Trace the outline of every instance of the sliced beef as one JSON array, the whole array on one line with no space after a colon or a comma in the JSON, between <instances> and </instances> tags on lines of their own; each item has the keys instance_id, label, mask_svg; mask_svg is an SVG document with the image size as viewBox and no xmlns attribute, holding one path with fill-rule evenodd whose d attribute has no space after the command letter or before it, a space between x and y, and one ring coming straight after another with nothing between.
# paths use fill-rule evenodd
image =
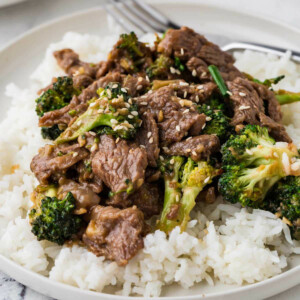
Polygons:
<instances>
[{"instance_id":1,"label":"sliced beef","mask_svg":"<svg viewBox=\"0 0 300 300\"><path fill-rule=\"evenodd\" d=\"M144 222L144 218L143 213L134 206L134 207L121 210L110 206L105 207L101 206L95 206L92 210L89 224L83 236L83 242L87 245L88 249L98 256L105 256L107 259L115 261L120 265L126 265L130 259L136 255L139 250L143 248L143 237L146 232L146 226Z\"/></svg>"},{"instance_id":2,"label":"sliced beef","mask_svg":"<svg viewBox=\"0 0 300 300\"><path fill-rule=\"evenodd\" d=\"M191 137L185 140L172 144L168 147L164 147L164 152L169 155L177 155L191 157L193 160L198 161L202 159L206 159L210 157L214 153L220 151L220 142L218 137L214 135L199 135L201 136Z\"/></svg>"},{"instance_id":3,"label":"sliced beef","mask_svg":"<svg viewBox=\"0 0 300 300\"><path fill-rule=\"evenodd\" d=\"M142 126L139 130L137 134L136 140L138 144L139 145L143 145L145 148L147 153L147 157L149 166L154 167L158 166L157 165L157 161L159 154L160 151L159 146L159 134L157 125L151 113L150 112L146 112L141 116L142 122Z\"/></svg>"},{"instance_id":4,"label":"sliced beef","mask_svg":"<svg viewBox=\"0 0 300 300\"><path fill-rule=\"evenodd\" d=\"M62 178L59 181L58 198L63 199L69 191L70 192L71 192L76 200L76 207L78 211L81 209L83 209L79 212L84 213L88 211L88 210L94 206L99 204L100 202L100 197L85 183L81 184L69 179Z\"/></svg>"},{"instance_id":5,"label":"sliced beef","mask_svg":"<svg viewBox=\"0 0 300 300\"><path fill-rule=\"evenodd\" d=\"M134 190L138 189L144 183L145 170L147 166L147 154L145 149L138 147L134 144L129 144L124 140L120 140L117 144L112 136L104 135L100 137L99 149L92 159L92 169L96 176L97 176L110 188L113 193L117 193L125 192L129 189Z\"/></svg>"},{"instance_id":6,"label":"sliced beef","mask_svg":"<svg viewBox=\"0 0 300 300\"><path fill-rule=\"evenodd\" d=\"M87 102L93 98L98 96L97 91L100 87L102 88L106 87L109 83L114 82L119 82L127 89L130 96L136 96L146 88L149 86L149 82L145 79L139 80L139 77L134 77L132 76L128 77L119 73L115 72L116 73L109 73L103 77L95 81L81 92L80 96L74 96L71 101L70 104L58 110L47 112L44 116L39 119L39 127L50 127L56 124L64 124L68 125L74 118L74 114L69 114L70 110L71 111L75 112L76 117L82 114L88 107ZM137 87L141 86L141 88Z\"/></svg>"},{"instance_id":7,"label":"sliced beef","mask_svg":"<svg viewBox=\"0 0 300 300\"><path fill-rule=\"evenodd\" d=\"M83 62L79 59L79 55L76 53L71 49L61 49L63 50L55 51L53 54L56 59L59 66L70 76L85 75L91 78L96 78L97 71L102 67L103 69L103 66L107 65L107 62L101 62L97 64Z\"/></svg>"},{"instance_id":8,"label":"sliced beef","mask_svg":"<svg viewBox=\"0 0 300 300\"><path fill-rule=\"evenodd\" d=\"M233 57L229 54L223 51L216 45L206 40L206 38L187 27L183 27L178 30L172 29L168 30L163 40L158 44L157 51L163 53L168 56L178 57L182 61L186 63L189 70L192 72L193 76L197 76L200 81L211 80L210 76L207 69L207 66L212 64L217 66L226 80L232 80L237 77L244 77L244 75L233 66L234 61Z\"/></svg>"},{"instance_id":9,"label":"sliced beef","mask_svg":"<svg viewBox=\"0 0 300 300\"><path fill-rule=\"evenodd\" d=\"M216 188L213 186L210 187L206 189L201 192L200 193L197 197L196 201L202 201L208 204L211 204L215 202L217 196L216 193Z\"/></svg>"},{"instance_id":10,"label":"sliced beef","mask_svg":"<svg viewBox=\"0 0 300 300\"><path fill-rule=\"evenodd\" d=\"M48 184L53 181L57 181L64 176L68 168L74 165L78 162L88 157L89 153L86 149L82 148L77 144L70 145L64 144L59 146L47 145L39 149L39 153L33 159L30 166L32 171L35 175L41 184Z\"/></svg>"},{"instance_id":11,"label":"sliced beef","mask_svg":"<svg viewBox=\"0 0 300 300\"><path fill-rule=\"evenodd\" d=\"M126 192L117 194L110 198L106 201L106 205L108 205L119 208L126 208L135 205L143 212L146 219L148 219L154 215L158 215L161 209L162 199L162 193L161 195L162 187L160 190L157 183L144 183L138 190L133 193L129 195Z\"/></svg>"},{"instance_id":12,"label":"sliced beef","mask_svg":"<svg viewBox=\"0 0 300 300\"><path fill-rule=\"evenodd\" d=\"M159 169L155 168L147 167L145 174L146 182L151 182L149 183L153 182L158 181L161 176L161 171Z\"/></svg>"},{"instance_id":13,"label":"sliced beef","mask_svg":"<svg viewBox=\"0 0 300 300\"><path fill-rule=\"evenodd\" d=\"M160 136L160 141L165 144L168 144L179 141L188 134L195 135L199 135L206 120L206 115L197 113L196 107L192 101L179 98L176 95L177 91L171 86L166 86L138 98L137 97L137 102L139 105L139 112L142 114L146 112L151 113L157 122L158 124Z\"/></svg>"},{"instance_id":14,"label":"sliced beef","mask_svg":"<svg viewBox=\"0 0 300 300\"><path fill-rule=\"evenodd\" d=\"M237 78L231 82L227 82L227 85L231 93L230 98L234 112L234 115L231 122L232 125L251 124L264 126L268 127L270 133L276 140L280 141L291 142L291 138L290 138L285 130L284 126L278 123L265 114L265 110L263 100L259 95L256 90L253 86L252 82L242 78Z\"/></svg>"},{"instance_id":15,"label":"sliced beef","mask_svg":"<svg viewBox=\"0 0 300 300\"><path fill-rule=\"evenodd\" d=\"M267 114L275 121L280 123L282 120L282 116L281 107L275 96L274 92L271 90L266 86L255 82L251 82L252 85L257 92L261 99L267 104L266 106Z\"/></svg>"}]
</instances>

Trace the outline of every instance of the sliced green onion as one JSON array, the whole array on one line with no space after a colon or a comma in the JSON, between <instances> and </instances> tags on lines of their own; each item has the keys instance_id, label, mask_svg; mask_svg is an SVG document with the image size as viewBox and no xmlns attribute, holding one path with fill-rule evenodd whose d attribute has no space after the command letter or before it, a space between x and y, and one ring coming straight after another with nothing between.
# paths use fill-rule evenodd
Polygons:
<instances>
[{"instance_id":1,"label":"sliced green onion","mask_svg":"<svg viewBox=\"0 0 300 300\"><path fill-rule=\"evenodd\" d=\"M276 97L280 105L288 104L296 102L300 102L300 93L295 93L283 90L279 90L274 93L276 93Z\"/></svg>"},{"instance_id":2,"label":"sliced green onion","mask_svg":"<svg viewBox=\"0 0 300 300\"><path fill-rule=\"evenodd\" d=\"M214 80L220 90L222 95L225 96L229 95L228 94L228 89L217 67L213 65L210 65L208 68L208 69Z\"/></svg>"}]
</instances>

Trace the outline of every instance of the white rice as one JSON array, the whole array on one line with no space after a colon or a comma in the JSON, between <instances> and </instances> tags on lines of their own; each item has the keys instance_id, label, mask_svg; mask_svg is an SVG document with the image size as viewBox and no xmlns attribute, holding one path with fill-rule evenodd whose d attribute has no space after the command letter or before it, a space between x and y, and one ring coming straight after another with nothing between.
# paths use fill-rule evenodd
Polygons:
<instances>
[{"instance_id":1,"label":"white rice","mask_svg":"<svg viewBox=\"0 0 300 300\"><path fill-rule=\"evenodd\" d=\"M0 253L28 269L50 277L50 279L66 283L77 287L102 292L107 286L114 286L119 295L159 296L164 285L176 283L184 288L188 288L199 282L205 281L212 286L217 280L223 283L240 285L264 280L282 272L288 265L288 258L293 252L300 253L291 239L287 225L270 213L258 210L248 211L235 205L225 204L219 199L214 205L200 205L198 211L193 213L187 232L181 233L177 227L168 238L163 232L157 231L144 237L145 247L124 269L113 262L105 261L103 257L97 257L83 248L76 246L71 248L58 246L46 241L38 242L31 232L26 215L31 205L30 194L37 183L29 168L30 161L44 142L40 136L34 109L35 105L36 91L49 83L52 77L63 74L52 56L54 50L69 47L79 53L81 59L92 62L104 59L117 37L102 38L74 33L67 33L61 42L50 45L43 61L31 77L30 88L22 90L14 84L7 85L6 95L11 99L11 105L6 118L0 125L1 131L7 134L0 136ZM281 59L248 51L235 54L237 67L260 79L286 74L286 78L277 86L294 91L300 91L300 67L289 61L289 52ZM300 143L300 103L283 107L285 124L289 133L296 143Z\"/></svg>"}]
</instances>

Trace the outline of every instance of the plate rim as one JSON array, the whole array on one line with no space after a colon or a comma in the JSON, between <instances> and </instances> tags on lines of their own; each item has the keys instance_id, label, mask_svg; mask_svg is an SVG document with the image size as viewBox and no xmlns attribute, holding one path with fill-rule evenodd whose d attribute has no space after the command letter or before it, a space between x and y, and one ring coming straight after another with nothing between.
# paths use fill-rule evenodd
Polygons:
<instances>
[{"instance_id":1,"label":"plate rim","mask_svg":"<svg viewBox=\"0 0 300 300\"><path fill-rule=\"evenodd\" d=\"M32 279L40 280L51 287L60 287L65 291L69 290L71 292L79 293L83 296L93 296L104 297L107 299L118 300L116 299L132 300L138 298L131 296L124 296L86 290L64 283L52 280L50 278L29 270L1 254L0 255L0 270L7 274L9 274L8 268L13 269L18 273L22 273ZM233 290L228 290L220 292L216 292L207 294L199 294L183 296L161 297L151 297L150 300L158 300L162 299L169 300L195 300L200 298L213 299L221 299L221 297L232 296L237 296L241 293L246 293L263 287L268 288L273 284L282 280L292 278L296 275L300 275L300 264L291 269L262 281L234 288ZM261 13L257 13L241 11L237 9L224 7L220 4L213 4L205 3L195 0L154 0L150 3L155 5L172 3L172 5L192 4L209 8L221 9L232 13L236 13L240 15L245 15L249 17L254 17L267 22L282 26L287 30L292 31L300 35L300 28L299 28L281 20L272 18ZM36 33L63 21L87 14L97 11L102 12L104 11L103 5L96 5L94 7L84 10L64 15L41 24L19 35L2 46L0 48L0 55L11 47L16 45L23 40ZM282 292L296 285L295 281L291 280L289 286L280 291ZM27 283L26 285L34 290L37 290ZM24 280L17 280L23 284ZM15 278L14 276L10 275L10 277ZM276 290L273 295L277 294ZM148 298L142 297L143 300Z\"/></svg>"}]
</instances>

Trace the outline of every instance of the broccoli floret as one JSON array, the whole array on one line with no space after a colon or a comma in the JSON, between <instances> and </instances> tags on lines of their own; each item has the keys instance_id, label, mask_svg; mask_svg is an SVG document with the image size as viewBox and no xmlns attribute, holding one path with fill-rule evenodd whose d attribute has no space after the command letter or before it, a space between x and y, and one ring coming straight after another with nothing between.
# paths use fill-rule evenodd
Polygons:
<instances>
[{"instance_id":1,"label":"broccoli floret","mask_svg":"<svg viewBox=\"0 0 300 300\"><path fill-rule=\"evenodd\" d=\"M57 124L50 127L42 127L41 130L41 134L44 140L45 139L55 140L63 131L64 130L60 130Z\"/></svg>"},{"instance_id":2,"label":"broccoli floret","mask_svg":"<svg viewBox=\"0 0 300 300\"><path fill-rule=\"evenodd\" d=\"M120 83L111 83L104 89L100 88L98 91L99 97L98 99L92 99L86 112L84 113L56 139L56 143L58 144L74 140L86 132L93 130L98 133L103 134L105 133L114 135L121 138L130 139L134 137L141 124L137 109L137 105L133 103L126 90L120 86Z\"/></svg>"},{"instance_id":3,"label":"broccoli floret","mask_svg":"<svg viewBox=\"0 0 300 300\"><path fill-rule=\"evenodd\" d=\"M39 117L42 117L46 112L56 110L68 105L74 94L78 94L80 92L73 87L73 81L71 77L63 76L65 77L58 77L56 82L53 85L53 87L44 92L40 97L36 99L36 112Z\"/></svg>"},{"instance_id":4,"label":"broccoli floret","mask_svg":"<svg viewBox=\"0 0 300 300\"><path fill-rule=\"evenodd\" d=\"M120 43L117 48L126 49L134 60L136 57L141 57L144 55L140 47L140 44L143 44L139 42L137 37L135 33L133 32L128 33L130 34L121 34L120 37Z\"/></svg>"},{"instance_id":5,"label":"broccoli floret","mask_svg":"<svg viewBox=\"0 0 300 300\"><path fill-rule=\"evenodd\" d=\"M266 198L266 203L262 208L270 211L274 213L280 217L290 226L293 237L300 240L300 176L289 176L276 183L272 190L268 194Z\"/></svg>"},{"instance_id":6,"label":"broccoli floret","mask_svg":"<svg viewBox=\"0 0 300 300\"><path fill-rule=\"evenodd\" d=\"M257 207L261 206L267 193L277 181L293 172L289 167L291 161L297 157L298 152L294 144L279 144L275 143L274 139L269 136L267 128L256 125L247 125L239 134L231 136L221 149L224 172L220 178L219 183L219 189L225 200L235 203L239 202L244 206Z\"/></svg>"},{"instance_id":7,"label":"broccoli floret","mask_svg":"<svg viewBox=\"0 0 300 300\"><path fill-rule=\"evenodd\" d=\"M205 161L195 162L189 157L185 163L185 158L178 156L174 156L168 161L168 165L164 172L165 188L164 206L160 221L157 228L166 232L170 232L175 226L180 226L181 230L184 231L190 218L190 213L196 203L196 198L206 185L211 183L214 177L220 174L220 170L215 168ZM168 171L170 163L173 169L171 173ZM176 208L176 212L172 213L175 206Z\"/></svg>"},{"instance_id":8,"label":"broccoli floret","mask_svg":"<svg viewBox=\"0 0 300 300\"><path fill-rule=\"evenodd\" d=\"M58 198L54 197L46 196L40 201L40 205L35 206L29 213L30 222L32 227L32 233L36 236L38 240L46 240L62 245L65 241L69 240L72 236L78 232L81 226L81 218L73 213L75 209L75 199L70 191L63 200L59 200Z\"/></svg>"},{"instance_id":9,"label":"broccoli floret","mask_svg":"<svg viewBox=\"0 0 300 300\"><path fill-rule=\"evenodd\" d=\"M150 79L154 77L158 77L162 75L165 75L169 70L173 63L172 59L164 55L160 55L146 71L147 74Z\"/></svg>"},{"instance_id":10,"label":"broccoli floret","mask_svg":"<svg viewBox=\"0 0 300 300\"><path fill-rule=\"evenodd\" d=\"M206 134L214 134L218 136L222 143L229 136L232 129L231 125L230 124L230 119L225 115L224 111L225 109L224 104L220 104L217 100L213 100L208 104L204 104L200 106L198 106L198 109L199 113L203 113L207 116L207 120L205 128L203 129L203 133Z\"/></svg>"}]
</instances>

